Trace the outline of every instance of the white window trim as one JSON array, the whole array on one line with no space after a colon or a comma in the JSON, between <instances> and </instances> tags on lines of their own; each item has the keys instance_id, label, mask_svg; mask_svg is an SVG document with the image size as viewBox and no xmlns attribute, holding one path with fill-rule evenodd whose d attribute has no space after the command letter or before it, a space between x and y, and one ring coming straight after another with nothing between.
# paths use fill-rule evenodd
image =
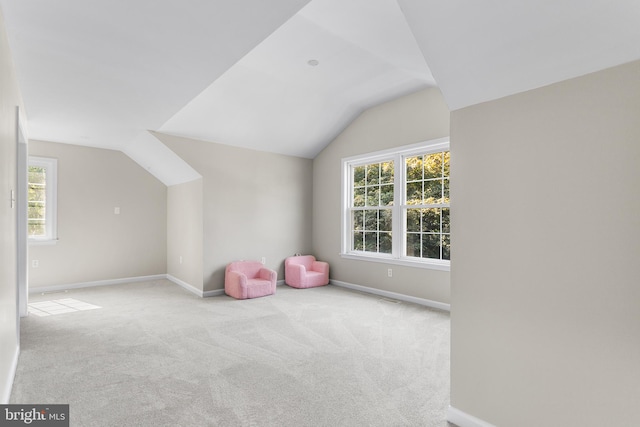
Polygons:
<instances>
[{"instance_id":1,"label":"white window trim","mask_svg":"<svg viewBox=\"0 0 640 427\"><path fill-rule=\"evenodd\" d=\"M404 244L403 239L396 238L392 240L393 245L392 254L350 251L351 228L350 230L349 208L352 196L350 171L352 166L373 163L393 159L397 165L404 165L403 157L419 154L433 153L450 150L450 139L447 137L418 143L370 153L343 158L341 172L341 251L340 256L345 259L366 261L446 271L450 271L450 260L442 260L410 257L404 256ZM405 185L397 185L397 182L404 183L405 177L405 167L395 167L397 175L394 181L394 200L398 202L396 212L393 216L393 230L403 230L403 217L400 203L403 199L402 190Z\"/></svg>"},{"instance_id":2,"label":"white window trim","mask_svg":"<svg viewBox=\"0 0 640 427\"><path fill-rule=\"evenodd\" d=\"M56 244L58 240L57 229L57 159L43 157L29 156L28 161L28 166L36 166L46 168L47 171L46 176L46 214L45 212L46 235L41 237L29 236L28 240L30 244L45 245Z\"/></svg>"}]
</instances>

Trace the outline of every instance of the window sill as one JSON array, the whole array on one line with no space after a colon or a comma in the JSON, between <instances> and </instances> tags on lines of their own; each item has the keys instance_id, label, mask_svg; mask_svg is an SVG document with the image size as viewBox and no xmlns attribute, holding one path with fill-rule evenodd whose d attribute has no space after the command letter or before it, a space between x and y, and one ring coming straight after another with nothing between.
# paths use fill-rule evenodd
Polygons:
<instances>
[{"instance_id":1,"label":"window sill","mask_svg":"<svg viewBox=\"0 0 640 427\"><path fill-rule=\"evenodd\" d=\"M29 245L38 246L55 245L57 244L59 239L28 239L28 243Z\"/></svg>"},{"instance_id":2,"label":"window sill","mask_svg":"<svg viewBox=\"0 0 640 427\"><path fill-rule=\"evenodd\" d=\"M417 261L410 258L394 258L390 256L375 256L352 253L340 253L341 258L355 260L398 265L419 268L443 271L450 271L450 261L433 260Z\"/></svg>"}]
</instances>

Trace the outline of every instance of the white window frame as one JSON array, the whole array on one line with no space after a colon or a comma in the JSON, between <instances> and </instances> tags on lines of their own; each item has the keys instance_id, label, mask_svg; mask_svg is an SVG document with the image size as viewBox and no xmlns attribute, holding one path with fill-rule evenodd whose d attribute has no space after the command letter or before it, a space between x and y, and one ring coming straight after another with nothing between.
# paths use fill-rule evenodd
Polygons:
<instances>
[{"instance_id":1,"label":"white window frame","mask_svg":"<svg viewBox=\"0 0 640 427\"><path fill-rule=\"evenodd\" d=\"M406 207L403 193L405 186L406 172L404 164L405 158L417 155L435 153L450 150L449 138L447 137L385 150L343 158L341 170L342 193L341 244L341 258L417 267L437 270L450 271L450 260L409 257L405 255L406 228ZM350 209L353 198L352 187L353 178L352 173L354 167L367 164L380 162L394 160L394 198L392 228L392 254L387 254L351 250L351 213Z\"/></svg>"},{"instance_id":2,"label":"white window frame","mask_svg":"<svg viewBox=\"0 0 640 427\"><path fill-rule=\"evenodd\" d=\"M30 244L56 244L58 239L57 232L57 159L43 157L29 156L28 163L29 167L33 166L46 168L46 186L45 195L46 199L45 222L45 236L29 236L28 240Z\"/></svg>"}]
</instances>

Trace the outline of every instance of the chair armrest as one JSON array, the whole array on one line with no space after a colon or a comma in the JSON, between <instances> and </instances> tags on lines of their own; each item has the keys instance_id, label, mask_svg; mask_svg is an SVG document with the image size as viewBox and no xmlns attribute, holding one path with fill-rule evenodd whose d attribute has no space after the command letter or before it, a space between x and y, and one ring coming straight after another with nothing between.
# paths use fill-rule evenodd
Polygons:
<instances>
[{"instance_id":1,"label":"chair armrest","mask_svg":"<svg viewBox=\"0 0 640 427\"><path fill-rule=\"evenodd\" d=\"M301 283L304 279L306 271L305 265L300 264L288 263L285 268L285 279L292 283Z\"/></svg>"},{"instance_id":2,"label":"chair armrest","mask_svg":"<svg viewBox=\"0 0 640 427\"><path fill-rule=\"evenodd\" d=\"M329 265L327 262L319 261L314 261L311 267L312 270L318 272L325 274L328 274L329 269Z\"/></svg>"},{"instance_id":3,"label":"chair armrest","mask_svg":"<svg viewBox=\"0 0 640 427\"><path fill-rule=\"evenodd\" d=\"M235 271L231 271L227 273L227 276L226 280L228 280L229 284L236 286L246 286L247 280L247 279L246 275L240 272Z\"/></svg>"},{"instance_id":4,"label":"chair armrest","mask_svg":"<svg viewBox=\"0 0 640 427\"><path fill-rule=\"evenodd\" d=\"M274 283L277 281L277 273L273 270L265 268L261 268L259 271L259 276L261 279L268 280Z\"/></svg>"},{"instance_id":5,"label":"chair armrest","mask_svg":"<svg viewBox=\"0 0 640 427\"><path fill-rule=\"evenodd\" d=\"M246 275L240 272L236 271L226 271L225 278L224 289L225 287L225 293L236 298L240 298L242 299L247 297L247 279Z\"/></svg>"}]
</instances>

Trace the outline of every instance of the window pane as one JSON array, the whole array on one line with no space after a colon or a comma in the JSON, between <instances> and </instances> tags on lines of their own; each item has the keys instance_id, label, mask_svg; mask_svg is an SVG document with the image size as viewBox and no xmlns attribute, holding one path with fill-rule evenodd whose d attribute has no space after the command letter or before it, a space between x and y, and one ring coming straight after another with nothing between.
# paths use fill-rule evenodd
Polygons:
<instances>
[{"instance_id":1,"label":"window pane","mask_svg":"<svg viewBox=\"0 0 640 427\"><path fill-rule=\"evenodd\" d=\"M444 201L445 203L449 203L450 195L449 189L450 181L449 179L445 179L444 182L444 187L443 196L445 200Z\"/></svg>"},{"instance_id":2,"label":"window pane","mask_svg":"<svg viewBox=\"0 0 640 427\"><path fill-rule=\"evenodd\" d=\"M425 189L424 192L426 203L439 203L442 196L442 187L443 183L442 180L431 180L429 181L425 181L424 186Z\"/></svg>"},{"instance_id":3,"label":"window pane","mask_svg":"<svg viewBox=\"0 0 640 427\"><path fill-rule=\"evenodd\" d=\"M364 187L354 188L354 195L353 206L356 207L360 207L365 206L365 189Z\"/></svg>"},{"instance_id":4,"label":"window pane","mask_svg":"<svg viewBox=\"0 0 640 427\"><path fill-rule=\"evenodd\" d=\"M382 163L381 164L381 172L380 183L391 183L392 185L394 178L394 171L393 162L384 162Z\"/></svg>"},{"instance_id":5,"label":"window pane","mask_svg":"<svg viewBox=\"0 0 640 427\"><path fill-rule=\"evenodd\" d=\"M358 251L362 251L364 248L363 240L364 238L364 233L360 232L354 232L353 235L353 249Z\"/></svg>"},{"instance_id":6,"label":"window pane","mask_svg":"<svg viewBox=\"0 0 640 427\"><path fill-rule=\"evenodd\" d=\"M380 164L376 163L374 164L367 165L367 172L366 181L367 185L377 184L379 183L380 173Z\"/></svg>"},{"instance_id":7,"label":"window pane","mask_svg":"<svg viewBox=\"0 0 640 427\"><path fill-rule=\"evenodd\" d=\"M378 246L377 237L378 233L374 232L365 232L365 251L370 252L378 252Z\"/></svg>"},{"instance_id":8,"label":"window pane","mask_svg":"<svg viewBox=\"0 0 640 427\"><path fill-rule=\"evenodd\" d=\"M392 229L392 210L390 209L380 210L380 215L379 230L382 231L391 231Z\"/></svg>"},{"instance_id":9,"label":"window pane","mask_svg":"<svg viewBox=\"0 0 640 427\"><path fill-rule=\"evenodd\" d=\"M423 197L422 196L422 182L416 182L412 183L407 183L406 188L407 186L406 203L410 205L422 204Z\"/></svg>"},{"instance_id":10,"label":"window pane","mask_svg":"<svg viewBox=\"0 0 640 427\"><path fill-rule=\"evenodd\" d=\"M46 184L46 169L42 167L29 166L28 170L28 182L35 184Z\"/></svg>"},{"instance_id":11,"label":"window pane","mask_svg":"<svg viewBox=\"0 0 640 427\"><path fill-rule=\"evenodd\" d=\"M28 218L31 220L38 220L44 222L45 218L46 218L45 205L43 204L35 204L29 203L28 208Z\"/></svg>"},{"instance_id":12,"label":"window pane","mask_svg":"<svg viewBox=\"0 0 640 427\"><path fill-rule=\"evenodd\" d=\"M422 234L422 258L431 258L440 259L440 234Z\"/></svg>"},{"instance_id":13,"label":"window pane","mask_svg":"<svg viewBox=\"0 0 640 427\"><path fill-rule=\"evenodd\" d=\"M435 208L430 209L422 209L422 231L427 232L433 232L440 233L440 215L441 209Z\"/></svg>"},{"instance_id":14,"label":"window pane","mask_svg":"<svg viewBox=\"0 0 640 427\"><path fill-rule=\"evenodd\" d=\"M407 232L417 232L421 230L421 226L420 209L407 209Z\"/></svg>"},{"instance_id":15,"label":"window pane","mask_svg":"<svg viewBox=\"0 0 640 427\"><path fill-rule=\"evenodd\" d=\"M442 259L446 260L450 260L450 234L446 234L442 236L443 241L442 246Z\"/></svg>"},{"instance_id":16,"label":"window pane","mask_svg":"<svg viewBox=\"0 0 640 427\"><path fill-rule=\"evenodd\" d=\"M442 211L442 232L445 233L450 233L450 209L448 208L443 208Z\"/></svg>"},{"instance_id":17,"label":"window pane","mask_svg":"<svg viewBox=\"0 0 640 427\"><path fill-rule=\"evenodd\" d=\"M352 219L353 229L357 231L358 230L363 230L364 228L364 215L363 211L359 210L355 211L353 211L353 215Z\"/></svg>"},{"instance_id":18,"label":"window pane","mask_svg":"<svg viewBox=\"0 0 640 427\"><path fill-rule=\"evenodd\" d=\"M424 158L424 179L441 177L443 173L443 152L426 155Z\"/></svg>"},{"instance_id":19,"label":"window pane","mask_svg":"<svg viewBox=\"0 0 640 427\"><path fill-rule=\"evenodd\" d=\"M414 257L420 257L421 253L421 239L420 234L416 233L407 233L407 238L406 255Z\"/></svg>"},{"instance_id":20,"label":"window pane","mask_svg":"<svg viewBox=\"0 0 640 427\"><path fill-rule=\"evenodd\" d=\"M380 252L383 253L392 253L392 240L391 233L380 233Z\"/></svg>"},{"instance_id":21,"label":"window pane","mask_svg":"<svg viewBox=\"0 0 640 427\"><path fill-rule=\"evenodd\" d=\"M364 212L365 221L364 219L365 226L365 230L370 231L377 231L378 229L378 211L374 210L368 210Z\"/></svg>"},{"instance_id":22,"label":"window pane","mask_svg":"<svg viewBox=\"0 0 640 427\"><path fill-rule=\"evenodd\" d=\"M29 203L28 208L28 236L35 237L40 237L46 235L46 213L44 204L35 204Z\"/></svg>"},{"instance_id":23,"label":"window pane","mask_svg":"<svg viewBox=\"0 0 640 427\"><path fill-rule=\"evenodd\" d=\"M380 188L380 205L383 206L389 206L393 205L394 197L394 188L392 184L387 184L389 185L381 185Z\"/></svg>"},{"instance_id":24,"label":"window pane","mask_svg":"<svg viewBox=\"0 0 640 427\"><path fill-rule=\"evenodd\" d=\"M444 165L443 170L444 168L444 176L449 177L450 175L450 164L449 166L450 160L450 152L448 151L446 152L444 152Z\"/></svg>"},{"instance_id":25,"label":"window pane","mask_svg":"<svg viewBox=\"0 0 640 427\"><path fill-rule=\"evenodd\" d=\"M29 220L28 223L28 235L31 236L35 237L40 236L45 236L46 234L46 230L44 222L42 221L33 220Z\"/></svg>"},{"instance_id":26,"label":"window pane","mask_svg":"<svg viewBox=\"0 0 640 427\"><path fill-rule=\"evenodd\" d=\"M354 172L354 187L363 186L365 185L365 166L358 166L353 168Z\"/></svg>"},{"instance_id":27,"label":"window pane","mask_svg":"<svg viewBox=\"0 0 640 427\"><path fill-rule=\"evenodd\" d=\"M380 191L378 186L373 186L375 187L367 187L366 190L367 200L366 198L367 204L367 206L379 206L380 204L379 198L380 194Z\"/></svg>"},{"instance_id":28,"label":"window pane","mask_svg":"<svg viewBox=\"0 0 640 427\"><path fill-rule=\"evenodd\" d=\"M45 202L46 196L46 188L42 185L39 184L35 185L29 184L28 195L30 202Z\"/></svg>"},{"instance_id":29,"label":"window pane","mask_svg":"<svg viewBox=\"0 0 640 427\"><path fill-rule=\"evenodd\" d=\"M406 166L406 181L415 181L424 179L422 173L423 168L422 164L423 166L422 156L415 156L406 158L405 162Z\"/></svg>"}]
</instances>

